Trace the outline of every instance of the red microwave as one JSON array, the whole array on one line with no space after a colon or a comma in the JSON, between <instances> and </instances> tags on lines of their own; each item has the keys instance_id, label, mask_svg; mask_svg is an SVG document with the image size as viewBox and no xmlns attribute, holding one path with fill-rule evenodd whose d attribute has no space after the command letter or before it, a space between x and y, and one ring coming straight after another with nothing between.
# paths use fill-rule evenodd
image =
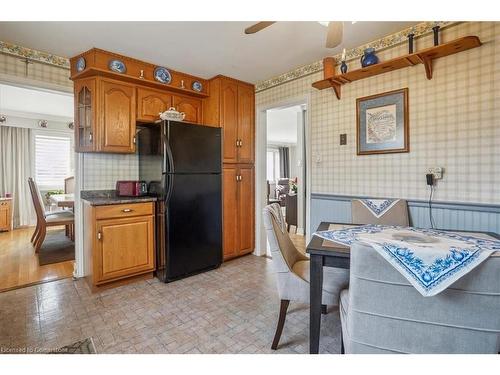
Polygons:
<instances>
[{"instance_id":1,"label":"red microwave","mask_svg":"<svg viewBox=\"0 0 500 375\"><path fill-rule=\"evenodd\" d=\"M122 181L116 181L116 192L117 196L141 196L147 194L147 186L146 182L142 181Z\"/></svg>"}]
</instances>

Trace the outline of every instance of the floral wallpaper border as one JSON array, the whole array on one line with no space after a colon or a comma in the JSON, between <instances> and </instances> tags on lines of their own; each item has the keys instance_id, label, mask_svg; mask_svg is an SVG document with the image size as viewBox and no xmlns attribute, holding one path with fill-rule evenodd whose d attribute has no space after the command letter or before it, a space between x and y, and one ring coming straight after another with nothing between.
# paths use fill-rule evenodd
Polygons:
<instances>
[{"instance_id":1,"label":"floral wallpaper border","mask_svg":"<svg viewBox=\"0 0 500 375\"><path fill-rule=\"evenodd\" d=\"M29 59L29 60L56 66L62 68L69 69L70 67L69 59L52 54L25 47L19 46L15 44L2 41L0 41L0 52L3 53Z\"/></svg>"},{"instance_id":2,"label":"floral wallpaper border","mask_svg":"<svg viewBox=\"0 0 500 375\"><path fill-rule=\"evenodd\" d=\"M363 54L364 48L373 47L378 51L394 46L407 41L407 36L411 30L415 35L415 39L432 32L432 27L438 25L444 28L459 23L457 22L439 21L441 22L423 22L416 25L358 47L346 51L346 61L360 58ZM323 69L322 60L295 69L270 79L258 82L255 86L255 91L259 92L299 78L315 73ZM341 53L332 56L340 63Z\"/></svg>"}]
</instances>

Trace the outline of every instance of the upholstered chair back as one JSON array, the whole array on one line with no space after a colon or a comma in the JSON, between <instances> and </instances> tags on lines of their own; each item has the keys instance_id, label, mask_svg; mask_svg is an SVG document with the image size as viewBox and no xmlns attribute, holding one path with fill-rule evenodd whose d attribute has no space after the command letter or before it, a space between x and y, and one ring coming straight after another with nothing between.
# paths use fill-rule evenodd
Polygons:
<instances>
[{"instance_id":1,"label":"upholstered chair back","mask_svg":"<svg viewBox=\"0 0 500 375\"><path fill-rule=\"evenodd\" d=\"M297 261L306 260L309 259L299 252L294 245L291 240L286 229L283 231L272 212L272 206L275 206L274 210L280 214L283 221L279 204L275 203L274 204L266 206L263 211L263 219L269 243L272 258L273 266L276 272L290 272Z\"/></svg>"},{"instance_id":2,"label":"upholstered chair back","mask_svg":"<svg viewBox=\"0 0 500 375\"><path fill-rule=\"evenodd\" d=\"M496 252L482 263L442 292L432 297L424 297L388 262L371 246L360 243L356 243L351 246L350 277L349 289L341 292L341 314L344 342L346 353L436 353L496 353L500 351L500 252Z\"/></svg>"},{"instance_id":3,"label":"upholstered chair back","mask_svg":"<svg viewBox=\"0 0 500 375\"><path fill-rule=\"evenodd\" d=\"M409 218L407 202L408 201L401 199L385 213L381 217L377 218L360 200L354 199L352 202L352 222L356 224L367 224L388 225L409 226Z\"/></svg>"}]
</instances>

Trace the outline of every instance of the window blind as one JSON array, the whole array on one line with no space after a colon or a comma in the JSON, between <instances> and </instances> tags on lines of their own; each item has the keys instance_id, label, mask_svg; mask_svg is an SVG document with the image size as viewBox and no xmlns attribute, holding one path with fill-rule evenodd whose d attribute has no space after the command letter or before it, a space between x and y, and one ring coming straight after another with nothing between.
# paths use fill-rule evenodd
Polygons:
<instances>
[{"instance_id":1,"label":"window blind","mask_svg":"<svg viewBox=\"0 0 500 375\"><path fill-rule=\"evenodd\" d=\"M35 137L35 179L41 190L64 189L64 179L70 175L70 144L71 140L69 136L59 136L43 135L37 134Z\"/></svg>"}]
</instances>

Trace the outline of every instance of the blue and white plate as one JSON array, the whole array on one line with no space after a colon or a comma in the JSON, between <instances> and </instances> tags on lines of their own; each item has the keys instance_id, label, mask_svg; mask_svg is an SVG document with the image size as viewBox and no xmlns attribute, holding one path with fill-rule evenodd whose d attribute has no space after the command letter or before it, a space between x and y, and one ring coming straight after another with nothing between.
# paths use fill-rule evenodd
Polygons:
<instances>
[{"instance_id":1,"label":"blue and white plate","mask_svg":"<svg viewBox=\"0 0 500 375\"><path fill-rule=\"evenodd\" d=\"M194 91L201 92L203 88L203 85L198 81L194 81L192 84L192 88Z\"/></svg>"},{"instance_id":2,"label":"blue and white plate","mask_svg":"<svg viewBox=\"0 0 500 375\"><path fill-rule=\"evenodd\" d=\"M80 57L77 61L76 64L76 68L77 72L80 72L84 70L86 66L86 62L84 57Z\"/></svg>"},{"instance_id":3,"label":"blue and white plate","mask_svg":"<svg viewBox=\"0 0 500 375\"><path fill-rule=\"evenodd\" d=\"M170 73L166 68L162 67L156 67L154 71L154 79L162 83L168 84L170 83L172 78Z\"/></svg>"},{"instance_id":4,"label":"blue and white plate","mask_svg":"<svg viewBox=\"0 0 500 375\"><path fill-rule=\"evenodd\" d=\"M114 59L115 60L110 60L108 65L109 69L115 72L120 73L122 74L126 72L126 67L125 63L120 60Z\"/></svg>"}]
</instances>

